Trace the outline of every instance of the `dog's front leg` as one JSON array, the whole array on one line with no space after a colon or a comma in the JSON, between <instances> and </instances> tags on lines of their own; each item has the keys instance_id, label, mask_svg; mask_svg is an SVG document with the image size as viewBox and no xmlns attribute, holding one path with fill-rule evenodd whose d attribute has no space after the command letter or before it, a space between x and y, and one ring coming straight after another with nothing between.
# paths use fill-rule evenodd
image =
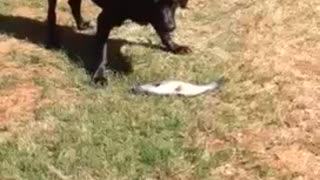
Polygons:
<instances>
[{"instance_id":1,"label":"dog's front leg","mask_svg":"<svg viewBox=\"0 0 320 180\"><path fill-rule=\"evenodd\" d=\"M93 65L92 69L93 75L93 79L94 83L98 83L102 85L107 85L108 82L106 76L105 78L104 74L108 60L107 59L107 43L109 34L113 26L111 21L107 18L109 17L106 11L104 9L99 15L97 19L97 28L96 37L95 55L94 57L96 58Z\"/></svg>"},{"instance_id":2,"label":"dog's front leg","mask_svg":"<svg viewBox=\"0 0 320 180\"><path fill-rule=\"evenodd\" d=\"M158 31L156 28L157 33L161 39L162 43L168 48L168 50L176 54L187 54L192 52L192 50L187 46L177 44L173 41L171 35L170 37L170 33Z\"/></svg>"},{"instance_id":3,"label":"dog's front leg","mask_svg":"<svg viewBox=\"0 0 320 180\"><path fill-rule=\"evenodd\" d=\"M76 23L78 30L83 30L91 28L89 21L84 21L82 16L81 13L81 4L82 0L69 0L68 3L71 9L72 13L73 16L76 22Z\"/></svg>"},{"instance_id":4,"label":"dog's front leg","mask_svg":"<svg viewBox=\"0 0 320 180\"><path fill-rule=\"evenodd\" d=\"M57 3L57 0L48 0L48 4L47 19L47 38L46 47L49 48L59 48L59 39L57 30L56 25L56 13L55 11Z\"/></svg>"}]
</instances>

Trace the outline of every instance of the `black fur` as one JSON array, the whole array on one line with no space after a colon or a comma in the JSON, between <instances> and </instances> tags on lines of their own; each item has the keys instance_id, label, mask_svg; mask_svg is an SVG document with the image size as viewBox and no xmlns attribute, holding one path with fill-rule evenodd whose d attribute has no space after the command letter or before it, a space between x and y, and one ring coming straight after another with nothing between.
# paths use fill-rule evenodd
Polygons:
<instances>
[{"instance_id":1,"label":"black fur","mask_svg":"<svg viewBox=\"0 0 320 180\"><path fill-rule=\"evenodd\" d=\"M60 46L59 42L59 38L57 34L56 25L56 12L55 12L57 4L57 0L48 0L47 22L48 24L47 47L50 48L56 48ZM74 17L77 27L78 30L83 30L87 29L91 27L88 21L84 21L82 16L81 13L81 1L83 0L68 0L68 3L71 9L73 17Z\"/></svg>"},{"instance_id":2,"label":"black fur","mask_svg":"<svg viewBox=\"0 0 320 180\"><path fill-rule=\"evenodd\" d=\"M90 71L92 72L94 82L107 83L106 79L104 76L105 66L107 62L107 43L110 31L116 26L120 26L125 20L129 19L141 25L146 25L151 24L161 39L162 43L166 46L169 51L178 54L184 54L192 51L189 47L176 44L171 38L170 33L174 31L176 27L175 18L175 12L178 7L186 8L188 0L92 0L95 4L101 8L102 10L97 19L96 43L94 48L96 56ZM49 44L50 42L56 43L55 24L55 14L54 10L56 5L56 0L49 0L48 20L49 30L48 29ZM83 22L80 12L80 6L81 0L69 0L70 5L75 19L79 28Z\"/></svg>"}]
</instances>

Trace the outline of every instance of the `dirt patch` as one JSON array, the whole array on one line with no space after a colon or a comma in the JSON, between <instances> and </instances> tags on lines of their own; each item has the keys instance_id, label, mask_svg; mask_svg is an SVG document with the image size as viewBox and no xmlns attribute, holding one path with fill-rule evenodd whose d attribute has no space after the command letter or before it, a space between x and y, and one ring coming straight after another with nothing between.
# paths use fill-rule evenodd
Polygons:
<instances>
[{"instance_id":1,"label":"dirt patch","mask_svg":"<svg viewBox=\"0 0 320 180\"><path fill-rule=\"evenodd\" d=\"M34 110L36 109L37 103L41 95L41 89L37 86L29 82L30 83L19 84L8 87L4 85L0 91L0 123L2 124L7 123L13 120L22 120L33 119L34 115ZM19 77L25 80L29 79L31 74L27 71L21 70L15 62L11 61L8 55L14 48L17 43L17 41L13 39L7 39L0 42L0 78L4 80L5 79L12 78L14 79Z\"/></svg>"},{"instance_id":2,"label":"dirt patch","mask_svg":"<svg viewBox=\"0 0 320 180\"><path fill-rule=\"evenodd\" d=\"M24 120L30 120L34 119L35 115L34 113L37 108L38 102L40 100L41 96L41 88L40 88L32 83L24 83L26 84L21 84L16 86L16 87L9 89L4 89L0 91L0 122L3 123L9 122L13 120L17 121Z\"/></svg>"},{"instance_id":3,"label":"dirt patch","mask_svg":"<svg viewBox=\"0 0 320 180\"><path fill-rule=\"evenodd\" d=\"M41 48L34 44L27 42L17 40L13 38L9 38L3 41L0 41L0 77L13 77L20 80L30 80L33 78L41 77L45 77L49 79L56 80L63 82L64 80L64 72L56 67L58 63L56 60L54 53ZM37 59L38 63L29 62L33 58Z\"/></svg>"},{"instance_id":4,"label":"dirt patch","mask_svg":"<svg viewBox=\"0 0 320 180\"><path fill-rule=\"evenodd\" d=\"M305 179L318 179L320 171L320 157L316 150L312 150L307 148L306 144L312 144L313 149L320 146L319 142L315 142L314 140L318 133L320 113L319 109L320 81L317 67L320 65L318 61L320 54L320 45L317 40L318 36L315 34L320 30L316 24L320 22L317 18L320 12L312 9L310 12L310 7L318 7L316 1L309 1L310 4L301 2L269 0L264 2L258 2L250 8L241 12L239 19L242 24L239 29L244 38L246 49L244 58L251 61L254 64L258 64L255 68L260 69L270 65L274 68L268 69L278 75L271 80L279 87L279 91L276 96L277 100L276 107L279 119L278 120L281 126L275 129L271 129L264 127L259 130L247 131L243 131L244 138L238 138L238 143L243 146L246 150L256 153L257 158L270 165L270 167L277 169L285 174L289 174L293 177L301 177Z\"/></svg>"},{"instance_id":5,"label":"dirt patch","mask_svg":"<svg viewBox=\"0 0 320 180\"><path fill-rule=\"evenodd\" d=\"M1 54L3 55L9 53L12 49L13 44L16 42L15 40L11 39L10 40L0 41L0 56Z\"/></svg>"},{"instance_id":6,"label":"dirt patch","mask_svg":"<svg viewBox=\"0 0 320 180\"><path fill-rule=\"evenodd\" d=\"M217 103L210 103L212 99L205 100L203 111L201 118L204 123L215 120L210 127L218 127L218 129L226 129L227 123L234 124L239 123L240 128L230 134L223 134L224 138L220 138L216 135L200 132L199 140L204 144L212 144L206 147L209 150L217 148L219 149L221 145L231 143L244 151L228 164L218 168L222 174L231 179L235 177L247 177L243 179L258 179L249 172L255 170L262 179L266 176L275 178L304 179L317 179L320 175L320 158L319 154L320 146L319 138L320 116L320 81L319 60L320 54L319 31L319 3L315 1L304 2L300 1L284 0L251 1L248 6L240 6L244 2L235 0L236 1L220 1L220 3L235 10L231 13L231 18L237 19L237 23L229 27L240 37L243 47L239 60L233 63L229 75L233 77L238 73L240 78L229 83L224 90L224 96L215 108L214 113L212 107ZM262 166L277 172L277 175L265 175L261 169ZM226 122L221 123L217 120L222 109L230 113L223 116ZM237 95L228 97L228 93ZM269 100L262 97L269 96ZM269 127L270 123L276 127ZM268 106L273 108L267 111ZM205 129L204 132L212 130Z\"/></svg>"},{"instance_id":7,"label":"dirt patch","mask_svg":"<svg viewBox=\"0 0 320 180\"><path fill-rule=\"evenodd\" d=\"M17 16L21 16L30 18L34 18L38 16L40 14L41 16L41 12L37 11L37 9L24 6L16 8L15 7L13 14L13 15Z\"/></svg>"},{"instance_id":8,"label":"dirt patch","mask_svg":"<svg viewBox=\"0 0 320 180\"><path fill-rule=\"evenodd\" d=\"M1 53L0 55L0 70L1 68L0 74L0 78L5 79L12 78L22 80L28 80L32 78L33 76L30 70L24 70L20 68L17 64L13 62L7 61L7 57L1 57Z\"/></svg>"},{"instance_id":9,"label":"dirt patch","mask_svg":"<svg viewBox=\"0 0 320 180\"><path fill-rule=\"evenodd\" d=\"M40 106L53 101L47 100L41 100L42 92L42 88L36 84L34 80L45 77L51 80L56 80L63 83L63 71L54 67L55 62L54 58L48 58L45 56L50 56L54 53L47 52L35 45L26 42L22 42L12 38L4 38L0 43L0 77L1 81L0 100L0 123L3 124L28 120L33 120L35 117L35 110ZM28 63L29 59L29 56L41 59L42 64L40 65L33 63ZM25 54L18 53L15 56L15 52L22 52ZM59 93L65 96L67 93ZM27 61L25 63L21 61Z\"/></svg>"},{"instance_id":10,"label":"dirt patch","mask_svg":"<svg viewBox=\"0 0 320 180\"><path fill-rule=\"evenodd\" d=\"M280 147L276 150L275 151L274 155L274 160L271 164L280 170L287 170L293 174L297 174L303 176L308 179L311 179L320 176L320 159L316 157L313 153L306 151L304 148L297 145L293 145L285 147Z\"/></svg>"},{"instance_id":11,"label":"dirt patch","mask_svg":"<svg viewBox=\"0 0 320 180\"><path fill-rule=\"evenodd\" d=\"M268 164L269 167L274 169L282 173L282 175L299 176L303 177L307 179L311 179L319 176L320 170L320 158L318 157L318 153L314 153L311 148L306 148L306 142L315 145L314 137L316 137L314 133L309 133L302 131L298 128L292 129L286 129L282 128L280 129L275 129L247 130L240 133L235 137L237 144L242 148L251 153L254 158L257 158L255 163L262 164Z\"/></svg>"}]
</instances>

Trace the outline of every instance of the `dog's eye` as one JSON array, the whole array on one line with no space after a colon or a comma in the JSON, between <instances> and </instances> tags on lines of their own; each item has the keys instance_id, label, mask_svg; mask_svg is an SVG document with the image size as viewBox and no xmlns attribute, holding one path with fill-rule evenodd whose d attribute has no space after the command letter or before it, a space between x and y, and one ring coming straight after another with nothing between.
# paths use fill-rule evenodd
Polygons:
<instances>
[{"instance_id":1,"label":"dog's eye","mask_svg":"<svg viewBox=\"0 0 320 180\"><path fill-rule=\"evenodd\" d=\"M175 2L172 7L175 9L177 8L179 4L176 2Z\"/></svg>"},{"instance_id":2,"label":"dog's eye","mask_svg":"<svg viewBox=\"0 0 320 180\"><path fill-rule=\"evenodd\" d=\"M186 8L187 6L188 0L179 0L179 4L181 8Z\"/></svg>"},{"instance_id":3,"label":"dog's eye","mask_svg":"<svg viewBox=\"0 0 320 180\"><path fill-rule=\"evenodd\" d=\"M165 6L170 6L171 7L175 5L176 3L177 5L177 1L175 0L158 0L158 4Z\"/></svg>"}]
</instances>

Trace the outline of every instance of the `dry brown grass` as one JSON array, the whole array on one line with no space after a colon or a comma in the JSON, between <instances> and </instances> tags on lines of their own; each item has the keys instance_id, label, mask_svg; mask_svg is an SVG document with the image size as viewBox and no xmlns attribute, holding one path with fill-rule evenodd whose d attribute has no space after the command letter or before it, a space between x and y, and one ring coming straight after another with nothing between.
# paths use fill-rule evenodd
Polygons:
<instances>
[{"instance_id":1,"label":"dry brown grass","mask_svg":"<svg viewBox=\"0 0 320 180\"><path fill-rule=\"evenodd\" d=\"M257 118L253 126L227 136L243 150L253 153L254 159L244 163L240 163L243 159L235 158L234 162L222 169L220 173L232 179L256 179L250 175L250 171L258 166L267 166L278 172L277 178L302 179L318 179L320 175L320 146L319 141L320 133L319 129L320 125L319 117L320 113L319 104L320 91L319 67L320 48L319 39L319 27L320 19L319 2L315 1L273 0L261 1L256 0L246 8L234 12L231 17L237 19L237 24L235 30L245 46L239 61L251 66L251 71L257 76L267 76L272 73L274 76L261 83L259 89L254 82L251 89L255 94L275 92L273 96L276 103L276 112L280 126L275 128L266 126ZM216 138L209 138L208 141L219 142ZM235 5L242 2L239 1L227 2ZM246 169L246 164L255 165Z\"/></svg>"},{"instance_id":2,"label":"dry brown grass","mask_svg":"<svg viewBox=\"0 0 320 180\"><path fill-rule=\"evenodd\" d=\"M213 177L219 176L225 179L318 179L320 175L320 103L320 66L319 62L320 52L320 25L320 3L315 0L302 1L288 0L216 0L194 0L189 2L191 10L178 14L184 17L184 21L178 21L177 40L191 45L198 56L217 57L224 63L223 69L226 77L231 78L220 98L216 96L205 98L200 111L194 113L195 118L190 127L186 141L190 146L201 147L209 154L213 154L217 152L228 148L232 149L233 154L228 162L209 171ZM16 84L12 87L0 90L0 123L21 117L35 120L33 112L44 104L69 103L60 105L68 109L80 102L77 89L56 89L50 96L50 100L41 100L42 89L34 83ZM15 62L7 61L7 57L13 52L17 50L25 51L27 56L36 51L40 58L46 62L55 62L55 54L44 50L28 43L21 43L11 38L0 42L0 78L12 77L18 81L32 81L34 77L44 76L62 82L67 81L63 78L64 72L48 65L40 67L32 66L25 68ZM45 131L54 131L55 122L49 118L46 123L32 122L23 132L31 131L36 127ZM21 7L12 12L16 15L21 15L36 19L39 12L35 9L28 7ZM65 25L74 22L69 12L59 11L59 23ZM235 50L227 46L229 42L221 41L225 35L240 43L241 47ZM181 173L177 173L174 179L193 179L187 170ZM223 122L227 112L234 112L229 123L237 128L231 128ZM84 12L87 17L97 13L96 8L91 7ZM58 5L63 11L67 6L65 0ZM197 16L204 17L209 20L196 21L192 20ZM272 174L256 175L267 171ZM203 63L218 63L212 60ZM218 7L211 10L207 7ZM19 133L17 128L14 133Z\"/></svg>"},{"instance_id":3,"label":"dry brown grass","mask_svg":"<svg viewBox=\"0 0 320 180\"><path fill-rule=\"evenodd\" d=\"M62 84L66 83L66 79L63 77L64 72L58 69L54 65L56 62L54 53L49 52L27 42L22 42L12 38L3 37L4 40L0 42L0 79L4 81L0 91L0 120L1 128L6 127L25 120L31 121L35 121L35 111L45 105L60 104L64 106L77 103L79 99L75 90L66 88L64 89L57 89L57 91L51 92L45 92L50 94L51 99L43 99L43 88L34 81L40 78L44 78L56 81ZM36 55L38 59L40 59L42 64L47 64L46 66L29 64L30 63L28 57L32 57ZM23 56L19 55L23 52ZM59 86L59 83L54 85Z\"/></svg>"}]
</instances>

